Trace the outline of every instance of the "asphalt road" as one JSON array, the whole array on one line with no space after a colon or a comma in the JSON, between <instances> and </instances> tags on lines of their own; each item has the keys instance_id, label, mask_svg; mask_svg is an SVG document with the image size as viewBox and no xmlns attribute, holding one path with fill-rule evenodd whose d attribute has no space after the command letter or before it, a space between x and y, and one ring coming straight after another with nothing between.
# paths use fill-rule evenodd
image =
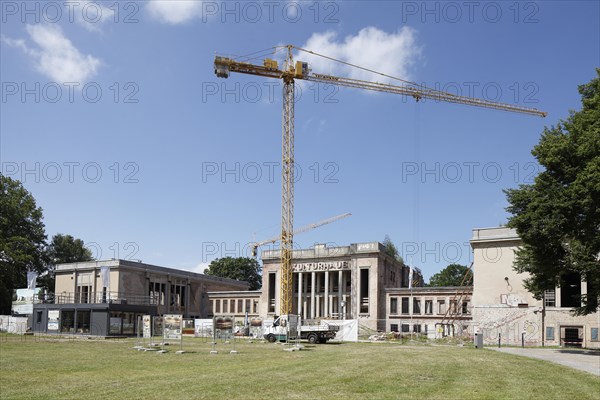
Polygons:
<instances>
[{"instance_id":1,"label":"asphalt road","mask_svg":"<svg viewBox=\"0 0 600 400\"><path fill-rule=\"evenodd\" d=\"M486 348L507 353L541 359L584 371L595 375L600 376L600 351L573 349L555 349L533 348L519 348L507 347L503 348L487 347Z\"/></svg>"}]
</instances>

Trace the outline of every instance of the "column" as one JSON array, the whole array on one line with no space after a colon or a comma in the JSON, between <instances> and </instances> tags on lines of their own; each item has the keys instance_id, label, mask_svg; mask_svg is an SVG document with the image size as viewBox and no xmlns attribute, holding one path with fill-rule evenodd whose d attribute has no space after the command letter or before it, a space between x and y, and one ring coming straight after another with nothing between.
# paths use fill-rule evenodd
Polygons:
<instances>
[{"instance_id":1,"label":"column","mask_svg":"<svg viewBox=\"0 0 600 400\"><path fill-rule=\"evenodd\" d=\"M302 306L303 306L302 302L303 294L303 273L299 271L298 276L298 314L302 316Z\"/></svg>"},{"instance_id":2,"label":"column","mask_svg":"<svg viewBox=\"0 0 600 400\"><path fill-rule=\"evenodd\" d=\"M343 300L343 291L342 287L343 283L343 272L341 269L338 273L338 311L339 319L343 319L341 303Z\"/></svg>"},{"instance_id":3,"label":"column","mask_svg":"<svg viewBox=\"0 0 600 400\"><path fill-rule=\"evenodd\" d=\"M325 289L324 298L324 311L325 317L329 318L331 314L329 308L329 271L326 271L324 277L325 280L324 285L325 286L324 291Z\"/></svg>"},{"instance_id":4,"label":"column","mask_svg":"<svg viewBox=\"0 0 600 400\"><path fill-rule=\"evenodd\" d=\"M185 300L184 315L187 319L188 318L190 314L190 308L191 288L191 283L188 278L186 281L185 289L186 287ZM200 296L202 296L202 293L200 293Z\"/></svg>"},{"instance_id":5,"label":"column","mask_svg":"<svg viewBox=\"0 0 600 400\"><path fill-rule=\"evenodd\" d=\"M321 307L321 297L320 293L321 283L321 273L316 273L316 284L315 291L316 295L315 314L315 318L320 318L321 316L320 305Z\"/></svg>"},{"instance_id":6,"label":"column","mask_svg":"<svg viewBox=\"0 0 600 400\"><path fill-rule=\"evenodd\" d=\"M311 309L310 314L310 319L314 319L315 317L315 294L316 278L316 274L313 270L313 272L311 272L311 292L310 305Z\"/></svg>"},{"instance_id":7,"label":"column","mask_svg":"<svg viewBox=\"0 0 600 400\"><path fill-rule=\"evenodd\" d=\"M316 299L315 310L316 308L315 314L315 318L320 318L321 314L320 313L320 304L321 302L320 295L317 294L315 298Z\"/></svg>"},{"instance_id":8,"label":"column","mask_svg":"<svg viewBox=\"0 0 600 400\"><path fill-rule=\"evenodd\" d=\"M97 293L97 270L95 267L92 271L93 284L91 297L90 302L93 303L100 303L99 298L100 298ZM91 313L90 315L90 325L91 323Z\"/></svg>"},{"instance_id":9,"label":"column","mask_svg":"<svg viewBox=\"0 0 600 400\"><path fill-rule=\"evenodd\" d=\"M304 292L303 299L303 318L308 318L308 291L308 284L309 280L307 276L307 279L304 280L303 285L303 294Z\"/></svg>"},{"instance_id":10,"label":"column","mask_svg":"<svg viewBox=\"0 0 600 400\"><path fill-rule=\"evenodd\" d=\"M77 290L78 272L76 271L74 271L73 290L71 295L67 295L70 297L72 296L72 299L74 303L78 303L79 301L78 302L76 298L77 294ZM71 299L70 299L65 302L71 302Z\"/></svg>"}]
</instances>

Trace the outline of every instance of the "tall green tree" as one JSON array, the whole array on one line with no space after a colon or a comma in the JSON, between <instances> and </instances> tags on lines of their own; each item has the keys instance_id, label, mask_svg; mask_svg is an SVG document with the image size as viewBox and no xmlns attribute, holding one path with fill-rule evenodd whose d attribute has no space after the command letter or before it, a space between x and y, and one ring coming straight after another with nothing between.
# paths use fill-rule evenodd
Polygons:
<instances>
[{"instance_id":1,"label":"tall green tree","mask_svg":"<svg viewBox=\"0 0 600 400\"><path fill-rule=\"evenodd\" d=\"M451 264L431 277L428 286L440 287L449 286L473 286L473 273L468 267L458 264Z\"/></svg>"},{"instance_id":2,"label":"tall green tree","mask_svg":"<svg viewBox=\"0 0 600 400\"><path fill-rule=\"evenodd\" d=\"M0 174L0 314L10 314L11 310L13 289L26 287L26 281L27 271L31 271L41 274L46 271L47 259L45 251L46 237L42 209L36 205L34 197L24 188L20 182Z\"/></svg>"},{"instance_id":3,"label":"tall green tree","mask_svg":"<svg viewBox=\"0 0 600 400\"><path fill-rule=\"evenodd\" d=\"M537 299L542 298L544 291L560 285L562 278L576 272L587 284L587 294L580 299L583 305L574 309L576 314L589 314L597 310L600 291L600 69L596 69L597 77L587 84L579 86L583 108L578 112L571 111L567 120L561 120L555 127L545 128L539 143L534 148L532 153L544 168L531 185L522 185L517 189L505 190L509 204L507 210L512 214L507 225L516 229L523 242L518 251L514 267L516 271L530 274L529 278L525 279L525 286Z\"/></svg>"},{"instance_id":4,"label":"tall green tree","mask_svg":"<svg viewBox=\"0 0 600 400\"><path fill-rule=\"evenodd\" d=\"M50 291L54 291L55 283L54 269L56 264L91 261L94 260L92 253L88 248L86 248L83 240L74 238L72 235L55 234L47 248L47 256L49 260L48 273L39 279L40 283Z\"/></svg>"},{"instance_id":5,"label":"tall green tree","mask_svg":"<svg viewBox=\"0 0 600 400\"><path fill-rule=\"evenodd\" d=\"M254 259L246 257L239 257L235 258L229 257L218 259L214 259L204 273L208 275L239 280L249 282L249 290L258 290L262 285L262 269L259 263Z\"/></svg>"}]
</instances>

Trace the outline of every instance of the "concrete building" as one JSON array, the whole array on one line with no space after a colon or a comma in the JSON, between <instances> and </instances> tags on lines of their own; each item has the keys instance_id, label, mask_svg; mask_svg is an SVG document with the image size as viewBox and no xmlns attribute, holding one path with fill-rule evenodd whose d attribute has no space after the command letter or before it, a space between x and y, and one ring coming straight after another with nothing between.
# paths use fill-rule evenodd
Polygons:
<instances>
[{"instance_id":1,"label":"concrete building","mask_svg":"<svg viewBox=\"0 0 600 400\"><path fill-rule=\"evenodd\" d=\"M598 332L600 327L600 312L576 318L571 311L573 307L578 306L576 297L587 293L586 282L581 281L579 276L569 275L564 278L561 286L546 292L544 300L537 300L523 287L523 280L527 278L528 274L519 274L513 270L516 249L522 244L515 230L504 227L496 228L478 228L473 230L473 235L470 242L473 250L474 287L472 300L473 304L473 325L483 334L485 343L497 343L499 334L503 343L516 344L520 345L522 340L529 346L581 346L589 348L600 348L600 344Z\"/></svg>"},{"instance_id":2,"label":"concrete building","mask_svg":"<svg viewBox=\"0 0 600 400\"><path fill-rule=\"evenodd\" d=\"M386 298L386 331L405 334L414 333L425 335L432 339L450 336L459 336L470 335L470 329L472 317L471 313L472 305L471 301L473 290L472 286L464 287L415 287L411 289L405 288L389 288L385 290Z\"/></svg>"},{"instance_id":3,"label":"concrete building","mask_svg":"<svg viewBox=\"0 0 600 400\"><path fill-rule=\"evenodd\" d=\"M219 316L232 316L237 318L245 318L246 314L251 318L255 318L259 317L259 304L262 293L259 289L254 291L213 291L207 293L209 302L208 317Z\"/></svg>"},{"instance_id":4,"label":"concrete building","mask_svg":"<svg viewBox=\"0 0 600 400\"><path fill-rule=\"evenodd\" d=\"M210 291L247 290L248 283L131 261L119 260L107 260L57 265L54 300L41 304L34 304L32 329L37 332L90 334L103 336L114 335L135 335L138 318L144 315L182 314L186 318L206 318L211 312L207 293Z\"/></svg>"},{"instance_id":5,"label":"concrete building","mask_svg":"<svg viewBox=\"0 0 600 400\"><path fill-rule=\"evenodd\" d=\"M301 315L303 319L357 319L359 324L374 330L385 330L386 310L385 288L408 287L409 268L386 253L382 244L377 242L370 242L338 247L328 247L323 244L317 244L312 249L293 250L293 310ZM279 309L280 295L280 250L263 251L263 284L259 307L259 314L267 318L275 316ZM413 277L416 286L422 286L422 276L420 271L416 270Z\"/></svg>"}]
</instances>

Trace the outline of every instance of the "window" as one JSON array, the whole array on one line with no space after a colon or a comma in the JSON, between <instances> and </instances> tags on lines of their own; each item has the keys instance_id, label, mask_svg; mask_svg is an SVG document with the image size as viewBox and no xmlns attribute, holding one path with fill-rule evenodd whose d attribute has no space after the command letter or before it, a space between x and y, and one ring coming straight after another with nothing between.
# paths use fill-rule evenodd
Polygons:
<instances>
[{"instance_id":1,"label":"window","mask_svg":"<svg viewBox=\"0 0 600 400\"><path fill-rule=\"evenodd\" d=\"M127 335L133 335L135 332L134 328L135 328L135 313L125 312L121 314L122 318L121 323L122 321L122 334Z\"/></svg>"},{"instance_id":2,"label":"window","mask_svg":"<svg viewBox=\"0 0 600 400\"><path fill-rule=\"evenodd\" d=\"M37 311L36 314L36 323L39 324L42 322L42 311Z\"/></svg>"},{"instance_id":3,"label":"window","mask_svg":"<svg viewBox=\"0 0 600 400\"><path fill-rule=\"evenodd\" d=\"M450 303L450 313L452 314L456 314L457 312L457 301L455 300L451 300Z\"/></svg>"},{"instance_id":4,"label":"window","mask_svg":"<svg viewBox=\"0 0 600 400\"><path fill-rule=\"evenodd\" d=\"M438 300L438 314L441 315L445 314L446 312L446 307L445 300Z\"/></svg>"},{"instance_id":5,"label":"window","mask_svg":"<svg viewBox=\"0 0 600 400\"><path fill-rule=\"evenodd\" d=\"M361 302L360 309L360 313L369 313L369 268L361 268L360 271L360 296Z\"/></svg>"},{"instance_id":6,"label":"window","mask_svg":"<svg viewBox=\"0 0 600 400\"><path fill-rule=\"evenodd\" d=\"M390 327L390 331L393 332L398 332L398 324L391 324Z\"/></svg>"},{"instance_id":7,"label":"window","mask_svg":"<svg viewBox=\"0 0 600 400\"><path fill-rule=\"evenodd\" d=\"M269 274L268 285L268 312L273 313L275 312L275 303L276 275L275 273L271 273Z\"/></svg>"},{"instance_id":8,"label":"window","mask_svg":"<svg viewBox=\"0 0 600 400\"><path fill-rule=\"evenodd\" d=\"M431 315L432 313L433 315L433 300L426 300L425 303L425 314Z\"/></svg>"},{"instance_id":9,"label":"window","mask_svg":"<svg viewBox=\"0 0 600 400\"><path fill-rule=\"evenodd\" d=\"M236 312L239 314L245 313L246 310L243 309L243 301L242 299L238 299L237 303L237 307Z\"/></svg>"},{"instance_id":10,"label":"window","mask_svg":"<svg viewBox=\"0 0 600 400\"><path fill-rule=\"evenodd\" d=\"M149 293L151 304L156 305L165 305L165 301L166 285L165 283L154 282L150 281L149 284Z\"/></svg>"},{"instance_id":11,"label":"window","mask_svg":"<svg viewBox=\"0 0 600 400\"><path fill-rule=\"evenodd\" d=\"M186 290L185 284L172 284L171 287L171 300L170 304L171 306L180 307L185 307L185 288Z\"/></svg>"},{"instance_id":12,"label":"window","mask_svg":"<svg viewBox=\"0 0 600 400\"><path fill-rule=\"evenodd\" d=\"M545 304L546 307L555 307L556 305L555 289L551 289L553 290L546 290L544 294Z\"/></svg>"},{"instance_id":13,"label":"window","mask_svg":"<svg viewBox=\"0 0 600 400\"><path fill-rule=\"evenodd\" d=\"M390 314L397 314L398 310L398 300L396 297L392 297L390 300Z\"/></svg>"},{"instance_id":14,"label":"window","mask_svg":"<svg viewBox=\"0 0 600 400\"><path fill-rule=\"evenodd\" d=\"M391 271L390 274L390 281L393 283L395 283L396 279L396 275L395 271Z\"/></svg>"},{"instance_id":15,"label":"window","mask_svg":"<svg viewBox=\"0 0 600 400\"><path fill-rule=\"evenodd\" d=\"M416 324L414 325L413 326L413 332L416 333L421 333L421 326L420 324Z\"/></svg>"},{"instance_id":16,"label":"window","mask_svg":"<svg viewBox=\"0 0 600 400\"><path fill-rule=\"evenodd\" d=\"M78 303L90 303L91 297L92 287L88 285L78 285L76 289L75 296L75 302Z\"/></svg>"},{"instance_id":17,"label":"window","mask_svg":"<svg viewBox=\"0 0 600 400\"><path fill-rule=\"evenodd\" d=\"M462 314L469 314L469 302L467 301L463 301L462 306Z\"/></svg>"},{"instance_id":18,"label":"window","mask_svg":"<svg viewBox=\"0 0 600 400\"><path fill-rule=\"evenodd\" d=\"M421 314L421 304L420 299L413 299L413 314Z\"/></svg>"},{"instance_id":19,"label":"window","mask_svg":"<svg viewBox=\"0 0 600 400\"><path fill-rule=\"evenodd\" d=\"M599 328L591 328L591 333L590 340L593 341L599 341Z\"/></svg>"},{"instance_id":20,"label":"window","mask_svg":"<svg viewBox=\"0 0 600 400\"><path fill-rule=\"evenodd\" d=\"M546 340L550 340L553 341L555 340L554 333L554 327L548 326L546 328Z\"/></svg>"},{"instance_id":21,"label":"window","mask_svg":"<svg viewBox=\"0 0 600 400\"><path fill-rule=\"evenodd\" d=\"M407 324L402 324L401 327L401 331L404 333L409 333L410 331L410 326Z\"/></svg>"},{"instance_id":22,"label":"window","mask_svg":"<svg viewBox=\"0 0 600 400\"><path fill-rule=\"evenodd\" d=\"M213 312L217 313L220 313L221 311L221 301L223 300L216 300L215 302L215 306L214 310L216 310Z\"/></svg>"},{"instance_id":23,"label":"window","mask_svg":"<svg viewBox=\"0 0 600 400\"><path fill-rule=\"evenodd\" d=\"M408 314L409 312L409 298L407 297L402 297L402 308L401 310L402 314Z\"/></svg>"},{"instance_id":24,"label":"window","mask_svg":"<svg viewBox=\"0 0 600 400\"><path fill-rule=\"evenodd\" d=\"M79 310L78 312L77 310L77 323L76 332L79 333L89 333L90 331L90 311L83 311Z\"/></svg>"},{"instance_id":25,"label":"window","mask_svg":"<svg viewBox=\"0 0 600 400\"><path fill-rule=\"evenodd\" d=\"M563 276L561 280L561 290L560 307L570 307L568 308L579 307L581 304L581 276L577 273L570 273Z\"/></svg>"},{"instance_id":26,"label":"window","mask_svg":"<svg viewBox=\"0 0 600 400\"><path fill-rule=\"evenodd\" d=\"M73 332L74 328L74 311L67 311L63 310L61 313L61 332L66 333Z\"/></svg>"}]
</instances>

